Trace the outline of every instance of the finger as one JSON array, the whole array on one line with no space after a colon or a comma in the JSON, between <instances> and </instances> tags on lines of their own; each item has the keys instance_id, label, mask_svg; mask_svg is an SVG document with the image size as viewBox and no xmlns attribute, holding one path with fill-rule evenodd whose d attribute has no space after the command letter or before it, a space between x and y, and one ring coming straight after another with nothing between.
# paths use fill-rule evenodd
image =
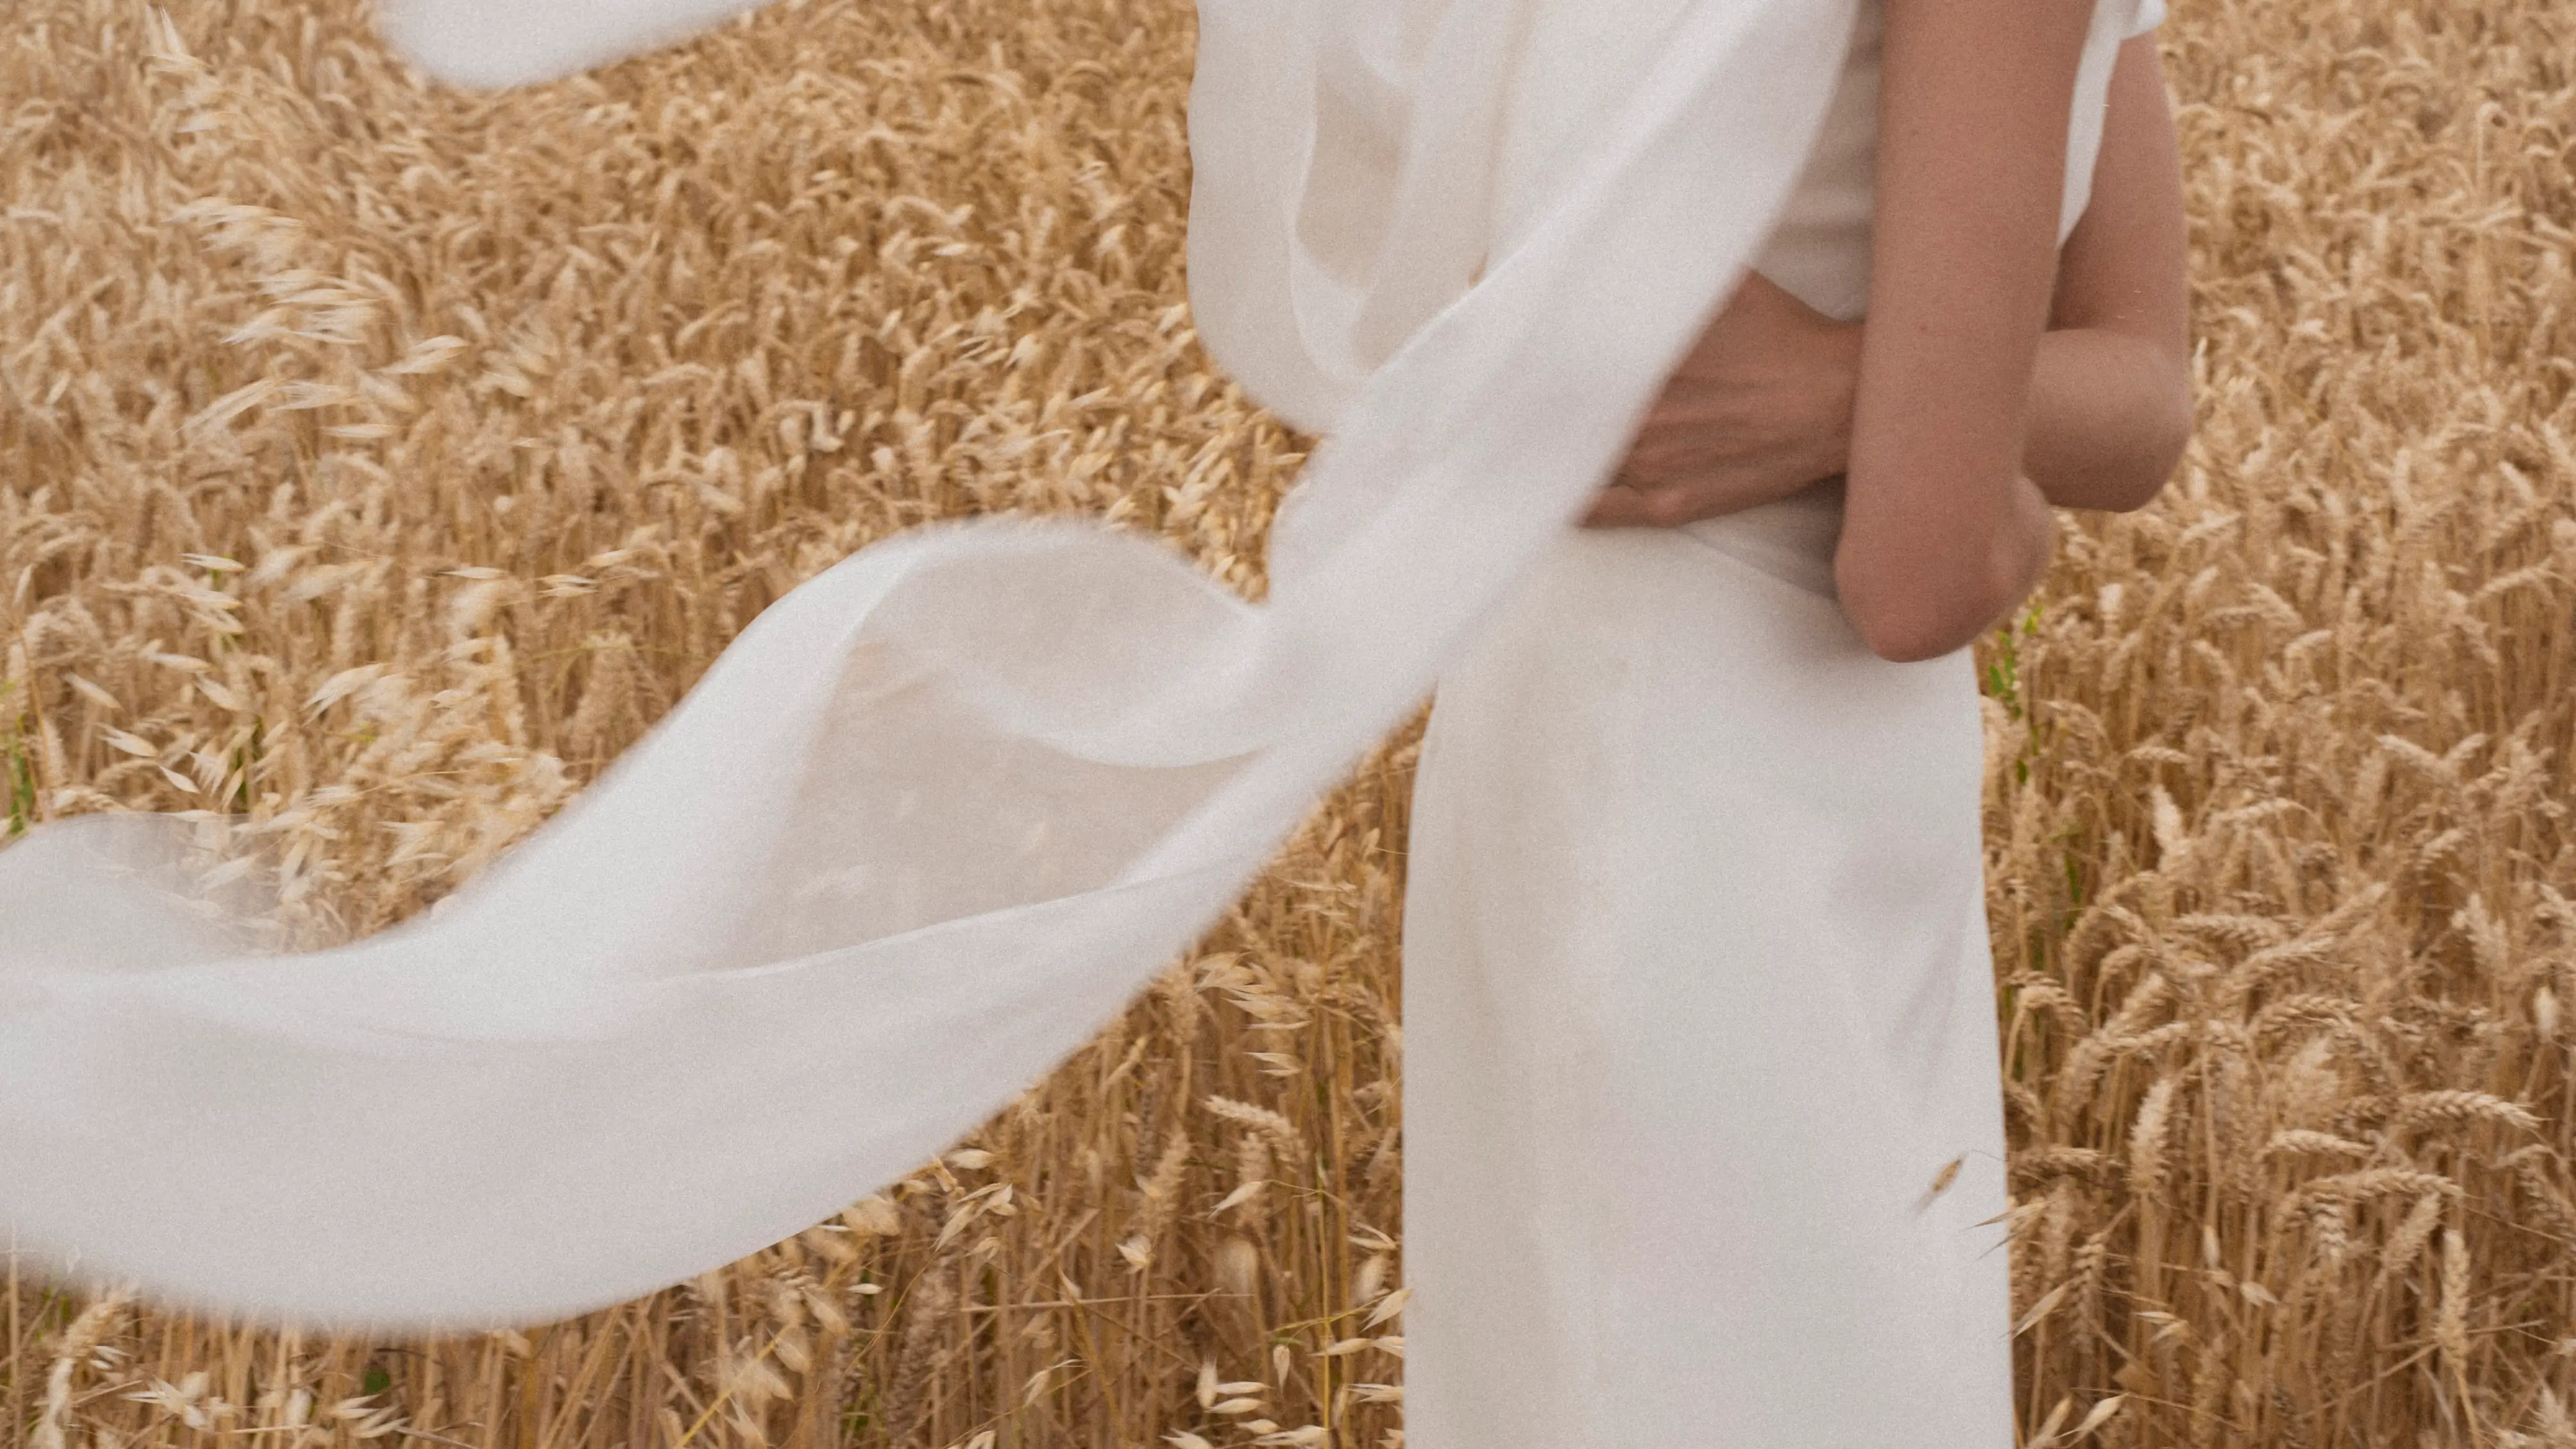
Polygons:
<instances>
[{"instance_id":1,"label":"finger","mask_svg":"<svg viewBox=\"0 0 2576 1449\"><path fill-rule=\"evenodd\" d=\"M1731 300L1733 305L1776 305L1782 302L1795 300L1782 288L1758 271L1749 271Z\"/></svg>"},{"instance_id":2,"label":"finger","mask_svg":"<svg viewBox=\"0 0 2576 1449\"><path fill-rule=\"evenodd\" d=\"M1598 492L1581 522L1587 528L1644 526L1648 521L1644 496L1634 487L1624 483L1612 483Z\"/></svg>"},{"instance_id":3,"label":"finger","mask_svg":"<svg viewBox=\"0 0 2576 1449\"><path fill-rule=\"evenodd\" d=\"M1655 527L1671 527L1692 521L1701 516L1700 501L1694 489L1665 489L1646 494L1641 500L1646 522Z\"/></svg>"},{"instance_id":4,"label":"finger","mask_svg":"<svg viewBox=\"0 0 2576 1449\"><path fill-rule=\"evenodd\" d=\"M1787 320L1832 325L1832 319L1795 294L1780 286L1758 272L1752 272L1737 293L1736 301L1761 307Z\"/></svg>"},{"instance_id":5,"label":"finger","mask_svg":"<svg viewBox=\"0 0 2576 1449\"><path fill-rule=\"evenodd\" d=\"M1599 495L1584 521L1592 526L1674 528L1737 512L1785 497L1788 488L1762 486L1757 478L1743 474L1705 475L1669 484L1648 482L1615 485Z\"/></svg>"},{"instance_id":6,"label":"finger","mask_svg":"<svg viewBox=\"0 0 2576 1449\"><path fill-rule=\"evenodd\" d=\"M1684 485L1666 485L1619 483L1604 489L1584 521L1592 526L1670 528L1725 511L1719 502L1709 497L1705 489Z\"/></svg>"}]
</instances>

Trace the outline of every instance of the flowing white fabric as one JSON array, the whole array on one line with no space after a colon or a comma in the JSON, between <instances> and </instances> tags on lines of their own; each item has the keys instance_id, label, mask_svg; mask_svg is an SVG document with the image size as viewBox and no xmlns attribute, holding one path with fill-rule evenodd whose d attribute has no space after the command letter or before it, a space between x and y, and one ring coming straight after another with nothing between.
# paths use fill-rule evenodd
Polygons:
<instances>
[{"instance_id":1,"label":"flowing white fabric","mask_svg":"<svg viewBox=\"0 0 2576 1449\"><path fill-rule=\"evenodd\" d=\"M0 1214L41 1262L264 1318L423 1329L545 1319L623 1300L757 1250L901 1174L1041 1076L1213 920L1321 791L1427 692L1441 664L1605 476L1662 379L1774 225L1835 87L1853 0L1688 0L1629 61L1613 104L1555 143L1575 158L1497 229L1502 119L1532 19L1560 0L1205 0L1193 117L1193 302L1215 355L1291 419L1332 433L1274 532L1269 604L1248 606L1153 543L1082 527L1005 522L927 529L869 548L784 598L747 629L684 702L573 805L435 912L340 950L257 956L193 906L172 831L136 818L46 826L0 857ZM433 71L476 83L515 83L602 61L742 7L690 0L395 0L391 32Z\"/></svg>"}]
</instances>

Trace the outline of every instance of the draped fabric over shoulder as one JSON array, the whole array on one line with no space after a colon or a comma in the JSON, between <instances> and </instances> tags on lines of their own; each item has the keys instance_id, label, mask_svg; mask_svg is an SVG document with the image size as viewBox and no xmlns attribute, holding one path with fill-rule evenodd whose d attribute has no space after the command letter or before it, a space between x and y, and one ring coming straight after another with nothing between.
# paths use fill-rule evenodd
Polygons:
<instances>
[{"instance_id":1,"label":"draped fabric over shoulder","mask_svg":"<svg viewBox=\"0 0 2576 1449\"><path fill-rule=\"evenodd\" d=\"M248 953L232 924L257 915L191 864L187 827L141 816L48 825L0 859L0 1217L41 1262L264 1318L413 1329L547 1319L629 1298L759 1249L902 1174L1042 1076L1214 920L1319 794L1422 698L1463 637L1608 472L1642 408L1774 223L1823 116L1852 24L1851 0L1694 0L1678 6L1552 187L1506 234L1493 224L1502 96L1537 0L1205 0L1193 126L1192 301L1214 355L1287 419L1330 435L1275 529L1269 602L1250 606L1149 541L1077 525L1000 521L918 530L864 550L781 600L743 633L688 697L574 804L434 912L349 946L307 953ZM390 34L429 70L467 84L534 82L669 40L741 8L734 0L391 0Z\"/></svg>"}]
</instances>

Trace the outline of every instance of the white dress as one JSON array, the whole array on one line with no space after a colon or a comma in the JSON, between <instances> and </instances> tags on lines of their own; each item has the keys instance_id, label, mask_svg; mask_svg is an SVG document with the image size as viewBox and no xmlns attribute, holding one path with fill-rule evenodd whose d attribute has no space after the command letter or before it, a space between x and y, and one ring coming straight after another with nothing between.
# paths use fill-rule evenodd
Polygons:
<instances>
[{"instance_id":1,"label":"white dress","mask_svg":"<svg viewBox=\"0 0 2576 1449\"><path fill-rule=\"evenodd\" d=\"M1407 1440L1412 1449L1552 1449L1652 1445L1767 1449L2005 1448L2013 1443L2002 1125L1979 833L1982 728L1969 656L1898 665L1871 655L1836 605L1830 565L1841 499L1834 481L1777 504L1682 529L1575 532L1550 549L1442 679L1416 782L1405 928ZM1867 4L1824 135L1758 268L1821 311L1856 319L1867 296L1879 6ZM1655 33L1657 3L1561 8L1530 49L1517 124L1538 132L1584 106L1583 85ZM2084 64L2065 223L2087 197L2111 52L2160 17L2106 0Z\"/></svg>"}]
</instances>

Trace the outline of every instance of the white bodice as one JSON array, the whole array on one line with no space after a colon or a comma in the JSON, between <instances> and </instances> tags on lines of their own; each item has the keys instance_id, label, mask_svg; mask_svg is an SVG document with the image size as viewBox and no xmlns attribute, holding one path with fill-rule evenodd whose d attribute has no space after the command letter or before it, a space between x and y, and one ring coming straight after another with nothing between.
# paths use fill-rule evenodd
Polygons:
<instances>
[{"instance_id":1,"label":"white bodice","mask_svg":"<svg viewBox=\"0 0 2576 1449\"><path fill-rule=\"evenodd\" d=\"M1497 240L1507 240L1562 180L1562 169L1579 163L1580 141L1600 109L1617 103L1617 88L1688 0L1626 0L1620 3L1533 6L1498 157ZM1869 283L1883 0L1862 0L1844 70L1822 130L1788 205L1754 268L1819 310L1847 321L1863 315ZM2060 236L2069 233L2088 202L2101 141L2110 71L2121 41L2154 28L2163 18L2164 0L2100 0L2080 64L2070 131Z\"/></svg>"}]
</instances>

